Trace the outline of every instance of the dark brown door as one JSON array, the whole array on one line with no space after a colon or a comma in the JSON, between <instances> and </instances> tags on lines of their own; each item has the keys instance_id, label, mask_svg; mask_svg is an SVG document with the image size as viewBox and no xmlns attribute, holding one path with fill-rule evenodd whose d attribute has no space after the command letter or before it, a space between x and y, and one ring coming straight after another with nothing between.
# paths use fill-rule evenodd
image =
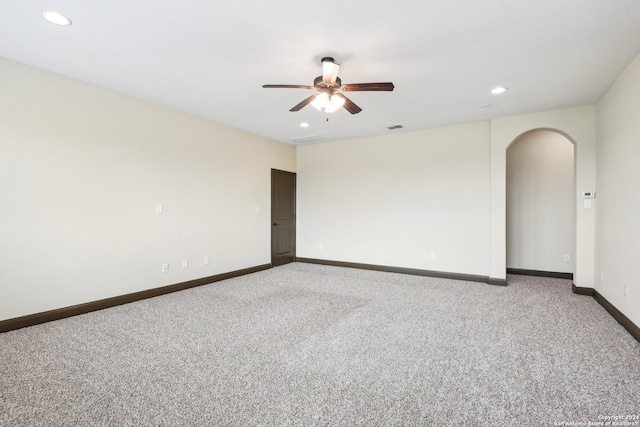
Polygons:
<instances>
[{"instance_id":1,"label":"dark brown door","mask_svg":"<svg viewBox=\"0 0 640 427\"><path fill-rule=\"evenodd\" d=\"M293 173L272 169L271 180L272 195L271 206L272 231L271 236L271 257L273 266L289 263L295 261L296 220L295 215L296 197L295 199L296 187L296 175Z\"/></svg>"}]
</instances>

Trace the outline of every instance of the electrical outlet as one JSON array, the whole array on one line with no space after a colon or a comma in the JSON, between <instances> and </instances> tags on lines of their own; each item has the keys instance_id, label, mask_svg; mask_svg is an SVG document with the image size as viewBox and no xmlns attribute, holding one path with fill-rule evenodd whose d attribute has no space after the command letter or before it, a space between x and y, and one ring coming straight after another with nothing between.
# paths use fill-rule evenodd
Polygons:
<instances>
[{"instance_id":1,"label":"electrical outlet","mask_svg":"<svg viewBox=\"0 0 640 427\"><path fill-rule=\"evenodd\" d=\"M430 251L430 260L434 261L435 259L436 261L436 253L432 251L431 253Z\"/></svg>"},{"instance_id":2,"label":"electrical outlet","mask_svg":"<svg viewBox=\"0 0 640 427\"><path fill-rule=\"evenodd\" d=\"M569 262L570 260L570 254L564 254L564 260L565 262Z\"/></svg>"},{"instance_id":3,"label":"electrical outlet","mask_svg":"<svg viewBox=\"0 0 640 427\"><path fill-rule=\"evenodd\" d=\"M162 264L162 271L163 273L167 273L169 270L169 264Z\"/></svg>"},{"instance_id":4,"label":"electrical outlet","mask_svg":"<svg viewBox=\"0 0 640 427\"><path fill-rule=\"evenodd\" d=\"M210 263L210 258L209 256L205 256L203 261L204 263L204 265L209 265Z\"/></svg>"},{"instance_id":5,"label":"electrical outlet","mask_svg":"<svg viewBox=\"0 0 640 427\"><path fill-rule=\"evenodd\" d=\"M321 244L318 245L318 250L321 251L323 250L323 245Z\"/></svg>"},{"instance_id":6,"label":"electrical outlet","mask_svg":"<svg viewBox=\"0 0 640 427\"><path fill-rule=\"evenodd\" d=\"M624 285L624 297L627 298L628 298L628 285Z\"/></svg>"},{"instance_id":7,"label":"electrical outlet","mask_svg":"<svg viewBox=\"0 0 640 427\"><path fill-rule=\"evenodd\" d=\"M188 267L188 261L187 259L183 259L182 262L182 269L187 269Z\"/></svg>"},{"instance_id":8,"label":"electrical outlet","mask_svg":"<svg viewBox=\"0 0 640 427\"><path fill-rule=\"evenodd\" d=\"M604 272L602 269L601 274L601 280L603 283L605 279L604 275Z\"/></svg>"}]
</instances>

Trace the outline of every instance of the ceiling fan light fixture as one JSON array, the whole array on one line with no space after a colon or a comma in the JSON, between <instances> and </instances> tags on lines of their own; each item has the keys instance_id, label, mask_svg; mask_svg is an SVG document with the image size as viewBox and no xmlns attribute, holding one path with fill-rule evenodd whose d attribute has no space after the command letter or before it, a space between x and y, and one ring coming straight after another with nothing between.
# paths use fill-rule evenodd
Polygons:
<instances>
[{"instance_id":1,"label":"ceiling fan light fixture","mask_svg":"<svg viewBox=\"0 0 640 427\"><path fill-rule=\"evenodd\" d=\"M322 111L326 106L328 103L328 94L325 92L321 92L323 93L319 93L311 103L311 105L315 107L318 111Z\"/></svg>"},{"instance_id":2,"label":"ceiling fan light fixture","mask_svg":"<svg viewBox=\"0 0 640 427\"><path fill-rule=\"evenodd\" d=\"M318 111L323 111L327 113L335 112L343 106L345 102L344 98L339 96L331 95L325 92L321 92L323 93L317 94L315 98L311 103Z\"/></svg>"},{"instance_id":3,"label":"ceiling fan light fixture","mask_svg":"<svg viewBox=\"0 0 640 427\"><path fill-rule=\"evenodd\" d=\"M338 96L332 95L329 99L329 105L325 107L325 112L329 113L337 111L338 109L342 108L345 102L344 98Z\"/></svg>"},{"instance_id":4,"label":"ceiling fan light fixture","mask_svg":"<svg viewBox=\"0 0 640 427\"><path fill-rule=\"evenodd\" d=\"M330 85L335 83L337 79L337 75L339 71L340 66L334 62L333 58L329 57L324 57L321 62L323 67L323 82Z\"/></svg>"}]
</instances>

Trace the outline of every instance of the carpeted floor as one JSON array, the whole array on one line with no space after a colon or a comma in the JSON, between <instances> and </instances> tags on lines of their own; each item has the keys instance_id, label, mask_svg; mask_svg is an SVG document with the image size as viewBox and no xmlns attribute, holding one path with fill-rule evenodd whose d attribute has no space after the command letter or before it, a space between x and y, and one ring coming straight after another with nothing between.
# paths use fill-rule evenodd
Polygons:
<instances>
[{"instance_id":1,"label":"carpeted floor","mask_svg":"<svg viewBox=\"0 0 640 427\"><path fill-rule=\"evenodd\" d=\"M432 278L295 263L238 278L80 316L0 334L0 426L426 426L437 425L510 426L588 425L613 416L628 416L637 427L640 409L640 345L593 298L571 294L571 281L510 275L508 287Z\"/></svg>"}]
</instances>

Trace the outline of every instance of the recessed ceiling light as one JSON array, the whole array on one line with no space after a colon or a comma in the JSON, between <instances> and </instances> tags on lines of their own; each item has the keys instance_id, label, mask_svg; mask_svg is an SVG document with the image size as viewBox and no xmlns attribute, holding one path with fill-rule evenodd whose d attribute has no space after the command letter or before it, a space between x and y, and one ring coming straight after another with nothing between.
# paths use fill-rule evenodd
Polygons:
<instances>
[{"instance_id":1,"label":"recessed ceiling light","mask_svg":"<svg viewBox=\"0 0 640 427\"><path fill-rule=\"evenodd\" d=\"M508 89L505 87L497 87L491 90L492 95L493 94L501 94L507 91Z\"/></svg>"},{"instance_id":2,"label":"recessed ceiling light","mask_svg":"<svg viewBox=\"0 0 640 427\"><path fill-rule=\"evenodd\" d=\"M303 128L305 128L309 127L309 123L303 122L298 125Z\"/></svg>"},{"instance_id":3,"label":"recessed ceiling light","mask_svg":"<svg viewBox=\"0 0 640 427\"><path fill-rule=\"evenodd\" d=\"M48 21L54 24L62 26L67 26L71 25L72 21L67 17L57 12L53 11L47 11L43 13L43 17Z\"/></svg>"}]
</instances>

